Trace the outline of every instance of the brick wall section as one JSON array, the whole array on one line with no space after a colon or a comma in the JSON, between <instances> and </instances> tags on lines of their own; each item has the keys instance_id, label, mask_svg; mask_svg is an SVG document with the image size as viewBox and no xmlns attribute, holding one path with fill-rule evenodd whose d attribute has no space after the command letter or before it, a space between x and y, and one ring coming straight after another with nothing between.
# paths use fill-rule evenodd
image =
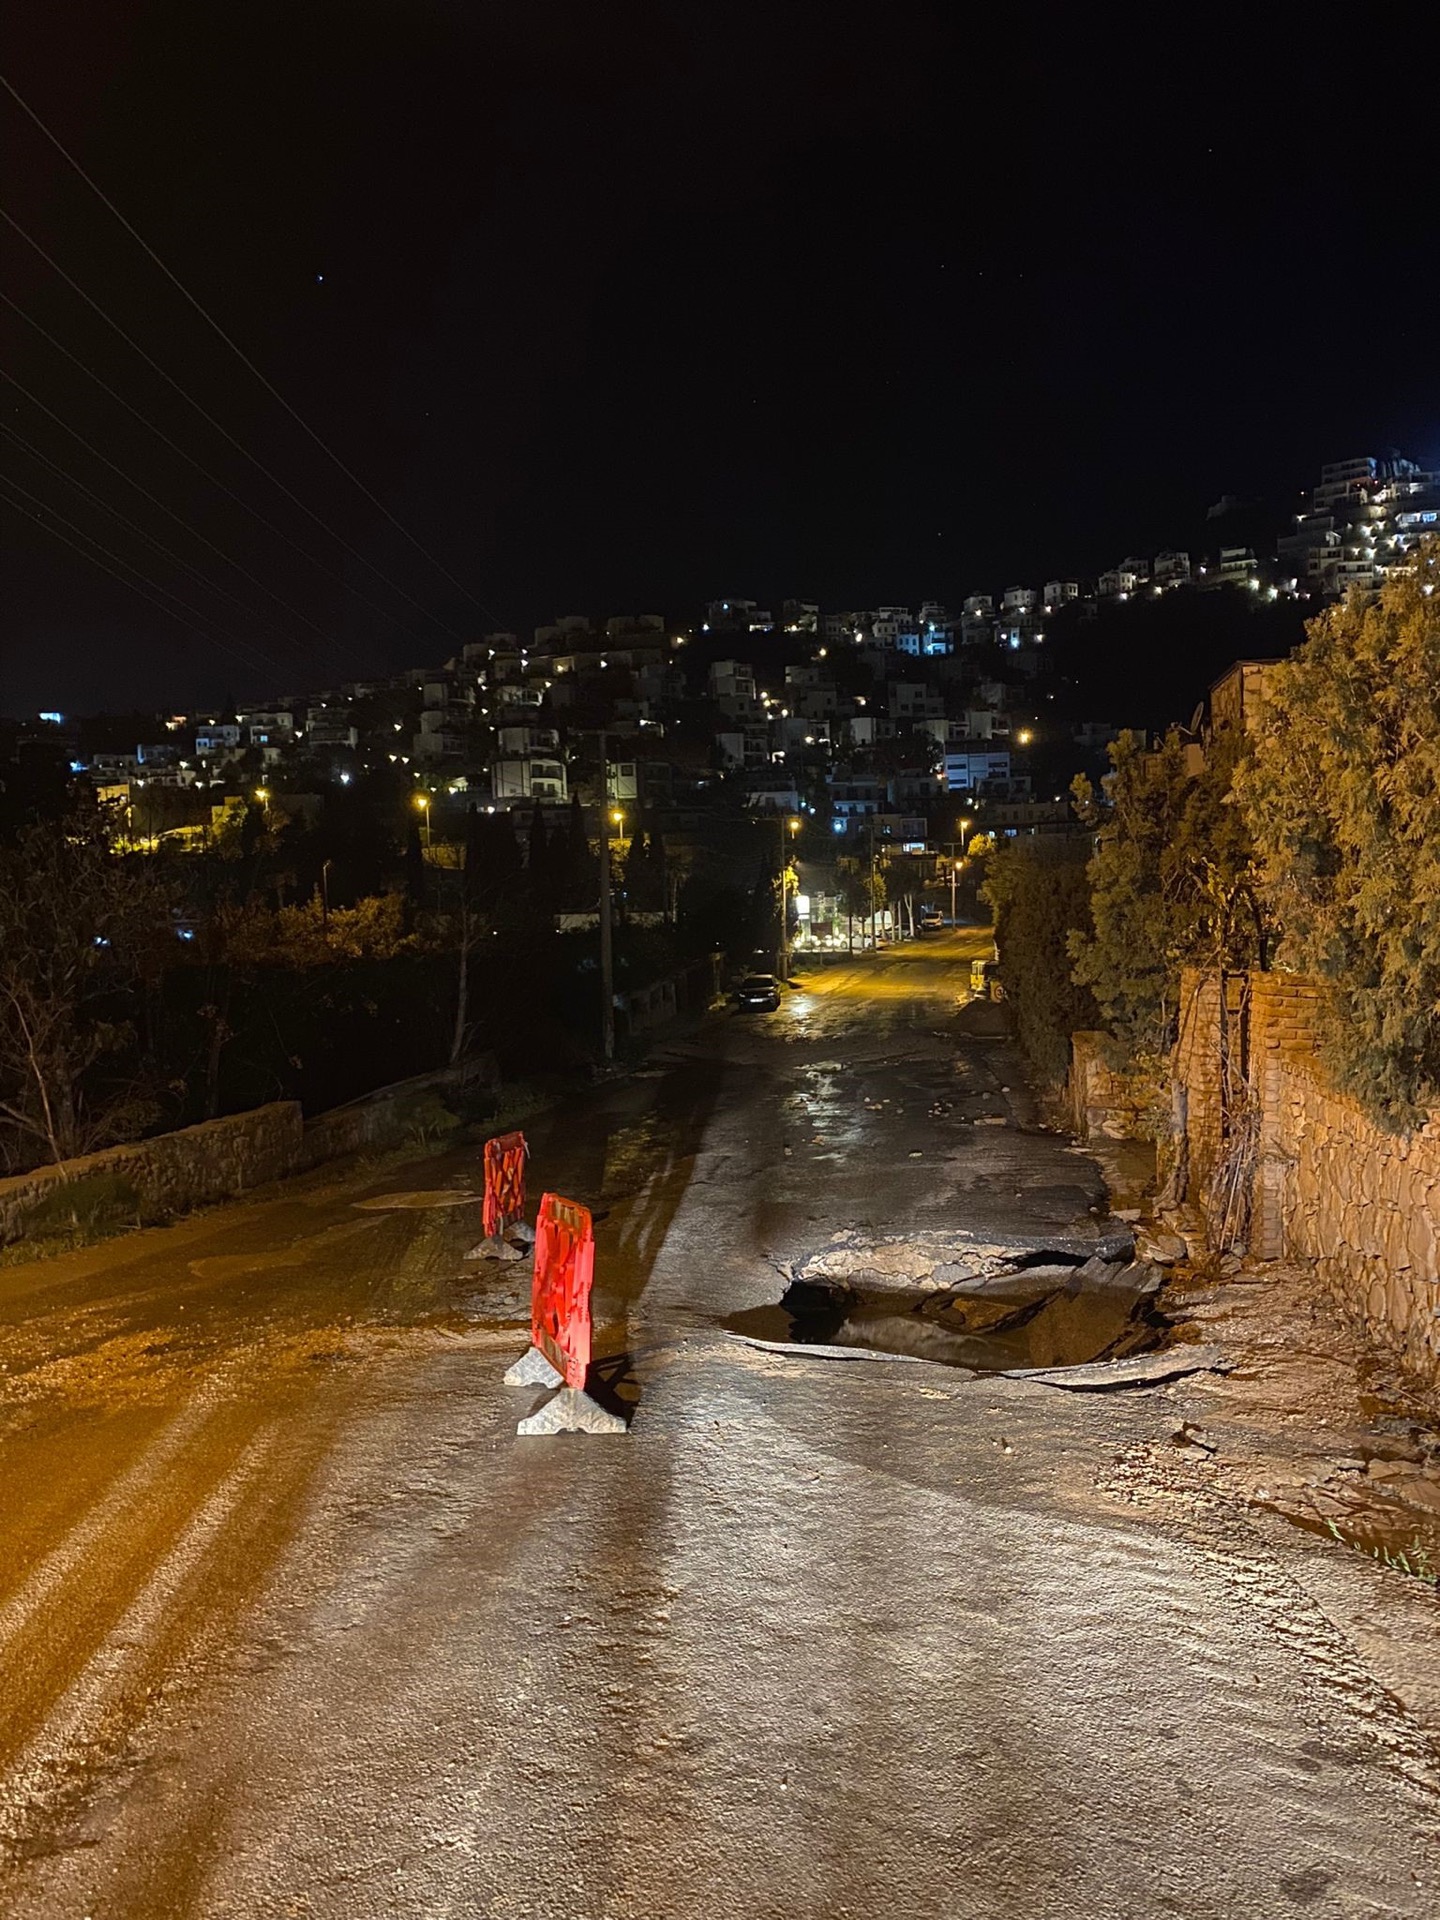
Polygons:
<instances>
[{"instance_id":1,"label":"brick wall section","mask_svg":"<svg viewBox=\"0 0 1440 1920\"><path fill-rule=\"evenodd\" d=\"M1304 1075L1320 1090L1325 1084L1317 1053L1317 1029L1322 988L1295 975L1257 972L1251 975L1250 1079L1260 1106L1260 1135L1251 1216L1250 1248L1260 1258L1280 1258L1290 1251L1299 1252L1286 1225L1286 1209L1291 1170L1304 1151L1282 1083L1286 1072Z\"/></svg>"},{"instance_id":2,"label":"brick wall section","mask_svg":"<svg viewBox=\"0 0 1440 1920\"><path fill-rule=\"evenodd\" d=\"M1172 1103L1177 1130L1183 1131L1187 1157L1187 1183L1190 1194L1204 1193L1219 1156L1222 1142L1221 1077L1221 982L1219 972L1185 968L1182 973L1178 1037L1171 1071L1181 1098Z\"/></svg>"},{"instance_id":3,"label":"brick wall section","mask_svg":"<svg viewBox=\"0 0 1440 1920\"><path fill-rule=\"evenodd\" d=\"M1397 1360L1433 1389L1440 1385L1440 1112L1410 1135L1390 1135L1373 1124L1357 1103L1328 1088L1315 1037L1324 988L1290 974L1250 974L1249 1085L1259 1109L1259 1140L1251 1214L1250 1251L1262 1258L1296 1257L1312 1261L1321 1284L1376 1348ZM1192 1174L1218 1136L1219 1060L1218 977L1186 976L1197 1012L1175 1055L1176 1078L1187 1094Z\"/></svg>"}]
</instances>

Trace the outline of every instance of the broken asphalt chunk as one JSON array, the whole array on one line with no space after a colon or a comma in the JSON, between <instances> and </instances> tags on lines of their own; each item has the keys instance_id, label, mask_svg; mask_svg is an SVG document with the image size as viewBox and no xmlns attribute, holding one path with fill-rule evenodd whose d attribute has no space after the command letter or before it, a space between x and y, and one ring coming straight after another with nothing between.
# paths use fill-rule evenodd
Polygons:
<instances>
[{"instance_id":1,"label":"broken asphalt chunk","mask_svg":"<svg viewBox=\"0 0 1440 1920\"><path fill-rule=\"evenodd\" d=\"M1227 1372L1231 1365L1219 1346L1195 1344L1135 1355L1127 1358L1059 1368L1008 1370L999 1377L1024 1380L1075 1391L1103 1391L1135 1385L1151 1385L1205 1371Z\"/></svg>"}]
</instances>

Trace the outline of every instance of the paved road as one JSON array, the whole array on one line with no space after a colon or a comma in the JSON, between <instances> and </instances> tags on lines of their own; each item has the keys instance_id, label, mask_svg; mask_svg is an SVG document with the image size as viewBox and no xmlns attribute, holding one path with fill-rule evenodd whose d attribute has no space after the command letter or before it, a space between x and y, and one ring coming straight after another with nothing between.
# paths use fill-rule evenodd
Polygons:
<instances>
[{"instance_id":1,"label":"paved road","mask_svg":"<svg viewBox=\"0 0 1440 1920\"><path fill-rule=\"evenodd\" d=\"M853 1237L962 1234L1024 1246L1095 1237L1096 1170L1033 1120L1012 1054L982 1010L958 1007L974 936L960 933L812 977L774 1018L720 1020L649 1068L531 1126L535 1175L600 1212L598 1317L608 1388L634 1410L627 1438L516 1441L527 1398L499 1382L523 1342L523 1274L463 1262L477 1229L473 1149L342 1179L321 1174L164 1230L0 1275L0 1651L0 1913L44 1920L162 1916L816 1917L1427 1915L1440 1911L1435 1755L1371 1673L1343 1621L1367 1601L1368 1564L1168 1489L1145 1468L1176 1422L1164 1389L1098 1398L894 1360L831 1360L746 1345L723 1323L778 1297L781 1269Z\"/></svg>"}]
</instances>

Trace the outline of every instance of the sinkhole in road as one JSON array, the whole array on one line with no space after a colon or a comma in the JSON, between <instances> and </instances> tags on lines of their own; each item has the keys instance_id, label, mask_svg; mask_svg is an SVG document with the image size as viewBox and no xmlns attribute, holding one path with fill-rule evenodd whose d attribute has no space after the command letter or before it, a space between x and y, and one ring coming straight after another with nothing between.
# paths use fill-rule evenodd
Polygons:
<instances>
[{"instance_id":1,"label":"sinkhole in road","mask_svg":"<svg viewBox=\"0 0 1440 1920\"><path fill-rule=\"evenodd\" d=\"M1128 1357L1161 1346L1171 1326L1156 1301L1164 1275L1146 1262L1050 1251L983 1263L985 1270L919 1286L896 1284L895 1274L856 1266L845 1277L802 1270L792 1274L778 1303L738 1313L724 1322L730 1331L761 1341L850 1348L923 1359L978 1373L1059 1368Z\"/></svg>"}]
</instances>

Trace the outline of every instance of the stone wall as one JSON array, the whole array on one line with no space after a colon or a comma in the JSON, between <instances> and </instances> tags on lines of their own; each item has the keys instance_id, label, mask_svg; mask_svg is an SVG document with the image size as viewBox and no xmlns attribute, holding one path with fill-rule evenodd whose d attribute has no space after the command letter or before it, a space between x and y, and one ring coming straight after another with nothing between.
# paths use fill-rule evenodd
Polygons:
<instances>
[{"instance_id":1,"label":"stone wall","mask_svg":"<svg viewBox=\"0 0 1440 1920\"><path fill-rule=\"evenodd\" d=\"M0 1245L46 1230L61 1230L72 1211L100 1225L163 1219L228 1197L287 1175L297 1165L303 1133L301 1110L297 1102L277 1103L0 1180Z\"/></svg>"},{"instance_id":2,"label":"stone wall","mask_svg":"<svg viewBox=\"0 0 1440 1920\"><path fill-rule=\"evenodd\" d=\"M349 1153L385 1151L414 1136L429 1116L438 1114L447 1098L479 1088L498 1087L500 1074L493 1054L480 1054L458 1065L381 1088L343 1106L306 1120L296 1168L307 1168Z\"/></svg>"},{"instance_id":3,"label":"stone wall","mask_svg":"<svg viewBox=\"0 0 1440 1920\"><path fill-rule=\"evenodd\" d=\"M667 978L644 988L633 990L624 996L624 1010L628 1020L628 1030L633 1035L670 1023L676 1018L678 1013L676 982L675 978Z\"/></svg>"},{"instance_id":4,"label":"stone wall","mask_svg":"<svg viewBox=\"0 0 1440 1920\"><path fill-rule=\"evenodd\" d=\"M1109 1036L1101 1032L1081 1031L1072 1035L1070 1072L1067 1093L1073 1129L1082 1141L1098 1138L1124 1140L1150 1137L1152 1131L1145 1093L1137 1083L1108 1065Z\"/></svg>"},{"instance_id":5,"label":"stone wall","mask_svg":"<svg viewBox=\"0 0 1440 1920\"><path fill-rule=\"evenodd\" d=\"M486 1053L456 1066L383 1088L341 1108L304 1120L298 1102L280 1102L0 1180L0 1244L62 1232L75 1218L94 1231L171 1218L348 1153L385 1150L412 1136L428 1117L443 1118L446 1097L476 1087L499 1084L495 1057Z\"/></svg>"},{"instance_id":6,"label":"stone wall","mask_svg":"<svg viewBox=\"0 0 1440 1920\"><path fill-rule=\"evenodd\" d=\"M1287 1250L1300 1251L1286 1225L1287 1196L1294 1167L1305 1157L1284 1090L1284 1075L1297 1073L1314 1086L1317 1098L1341 1111L1347 1104L1328 1092L1318 1055L1318 1028L1323 988L1296 975L1266 972L1250 974L1250 1024L1247 1073L1259 1108L1258 1147L1251 1211L1249 1246L1262 1258L1282 1258ZM1388 1138L1371 1126L1377 1142ZM1360 1118L1359 1109L1350 1104L1348 1110Z\"/></svg>"},{"instance_id":7,"label":"stone wall","mask_svg":"<svg viewBox=\"0 0 1440 1920\"><path fill-rule=\"evenodd\" d=\"M1244 1088L1228 1090L1230 1137L1241 1121L1233 1109L1243 1103L1254 1143L1244 1162L1249 1171L1248 1250L1260 1258L1298 1258L1313 1262L1319 1282L1376 1348L1398 1360L1431 1387L1440 1386L1440 1113L1409 1135L1392 1135L1375 1126L1356 1102L1331 1090L1318 1057L1317 1029L1324 988L1283 972L1227 976L1224 988L1238 1014ZM1186 1121L1192 1198L1203 1197L1197 1180L1213 1162L1221 1129L1221 985L1218 976L1187 975L1187 1002L1174 1066Z\"/></svg>"},{"instance_id":8,"label":"stone wall","mask_svg":"<svg viewBox=\"0 0 1440 1920\"><path fill-rule=\"evenodd\" d=\"M624 1020L623 1035L632 1038L670 1024L684 1011L703 1012L721 993L720 977L723 956L714 954L673 975L617 996L617 1008Z\"/></svg>"}]
</instances>

